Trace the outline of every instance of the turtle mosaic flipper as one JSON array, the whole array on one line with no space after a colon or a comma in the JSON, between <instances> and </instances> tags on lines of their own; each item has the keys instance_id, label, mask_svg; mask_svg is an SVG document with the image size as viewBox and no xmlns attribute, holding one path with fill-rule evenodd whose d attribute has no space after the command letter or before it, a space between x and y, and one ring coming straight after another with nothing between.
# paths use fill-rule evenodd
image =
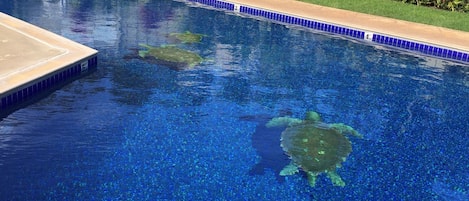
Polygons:
<instances>
[{"instance_id":1,"label":"turtle mosaic flipper","mask_svg":"<svg viewBox=\"0 0 469 201\"><path fill-rule=\"evenodd\" d=\"M356 137L363 138L363 135L350 126L346 125L342 123L332 123L334 124L329 124L330 127L335 129L339 130L340 133L353 135L354 136Z\"/></svg>"},{"instance_id":2,"label":"turtle mosaic flipper","mask_svg":"<svg viewBox=\"0 0 469 201\"><path fill-rule=\"evenodd\" d=\"M328 171L326 172L328 177L332 182L334 186L338 186L343 187L346 185L345 183L339 175L334 171Z\"/></svg>"},{"instance_id":3,"label":"turtle mosaic flipper","mask_svg":"<svg viewBox=\"0 0 469 201\"><path fill-rule=\"evenodd\" d=\"M284 176L293 175L299 172L299 170L298 166L293 163L290 163L290 164L286 166L280 171L279 175Z\"/></svg>"},{"instance_id":4,"label":"turtle mosaic flipper","mask_svg":"<svg viewBox=\"0 0 469 201\"><path fill-rule=\"evenodd\" d=\"M296 118L286 116L284 117L277 117L270 120L266 125L266 127L274 127L291 126L303 123L304 121L308 121L312 123L319 122L321 121L319 114L313 111L310 111L306 113L306 115L305 120L303 120Z\"/></svg>"}]
</instances>

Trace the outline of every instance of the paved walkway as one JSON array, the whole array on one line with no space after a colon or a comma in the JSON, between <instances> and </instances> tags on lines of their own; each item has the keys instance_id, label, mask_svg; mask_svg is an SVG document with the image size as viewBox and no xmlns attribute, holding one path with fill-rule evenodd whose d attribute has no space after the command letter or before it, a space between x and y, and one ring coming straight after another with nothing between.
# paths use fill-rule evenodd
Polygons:
<instances>
[{"instance_id":1,"label":"paved walkway","mask_svg":"<svg viewBox=\"0 0 469 201\"><path fill-rule=\"evenodd\" d=\"M339 25L351 27L382 34L399 37L436 45L443 46L464 51L469 53L469 32L465 32L427 25L410 22L388 18L359 13L338 9L315 5L294 0L228 0L231 2L238 3L255 7L263 8L275 11L322 21Z\"/></svg>"}]
</instances>

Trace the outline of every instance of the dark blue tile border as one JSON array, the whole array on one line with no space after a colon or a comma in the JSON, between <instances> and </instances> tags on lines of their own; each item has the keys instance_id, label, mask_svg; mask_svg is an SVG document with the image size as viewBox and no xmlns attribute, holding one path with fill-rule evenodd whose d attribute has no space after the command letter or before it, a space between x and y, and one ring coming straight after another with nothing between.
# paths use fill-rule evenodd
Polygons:
<instances>
[{"instance_id":1,"label":"dark blue tile border","mask_svg":"<svg viewBox=\"0 0 469 201\"><path fill-rule=\"evenodd\" d=\"M217 8L221 9L225 9L233 11L235 7L233 3L226 2L217 0L189 0L187 1L194 2L195 2L211 6Z\"/></svg>"},{"instance_id":2,"label":"dark blue tile border","mask_svg":"<svg viewBox=\"0 0 469 201\"><path fill-rule=\"evenodd\" d=\"M0 113L8 109L13 106L20 104L27 101L41 93L61 85L78 77L86 73L91 70L95 70L97 67L97 54L89 58L76 63L68 67L63 68L49 75L39 79L26 84L21 87L11 90L0 96Z\"/></svg>"},{"instance_id":3,"label":"dark blue tile border","mask_svg":"<svg viewBox=\"0 0 469 201\"><path fill-rule=\"evenodd\" d=\"M469 62L469 53L467 53L442 47L434 46L428 44L400 39L398 38L375 33L373 36L372 41L376 43L387 45L400 48L411 51L418 52L423 54L441 58L465 62Z\"/></svg>"},{"instance_id":4,"label":"dark blue tile border","mask_svg":"<svg viewBox=\"0 0 469 201\"><path fill-rule=\"evenodd\" d=\"M241 13L266 18L271 20L289 24L291 24L313 29L347 36L360 39L364 39L365 31L355 30L346 27L342 27L335 25L324 23L325 22L316 21L299 17L286 15L286 14L277 13L272 11L268 11L256 8L252 8L247 6L240 6L239 11Z\"/></svg>"},{"instance_id":5,"label":"dark blue tile border","mask_svg":"<svg viewBox=\"0 0 469 201\"><path fill-rule=\"evenodd\" d=\"M358 39L365 40L384 45L400 48L404 50L416 52L426 55L440 58L462 62L469 63L469 53L465 52L423 43L402 39L395 37L387 36L383 34L375 33L367 33L373 35L369 39L365 31L341 26L299 17L253 7L242 5L237 5L233 3L216 0L187 0L191 2L195 2L211 6L217 8L225 9L253 16L266 18L267 19L283 23L291 24L326 32L337 34Z\"/></svg>"}]
</instances>

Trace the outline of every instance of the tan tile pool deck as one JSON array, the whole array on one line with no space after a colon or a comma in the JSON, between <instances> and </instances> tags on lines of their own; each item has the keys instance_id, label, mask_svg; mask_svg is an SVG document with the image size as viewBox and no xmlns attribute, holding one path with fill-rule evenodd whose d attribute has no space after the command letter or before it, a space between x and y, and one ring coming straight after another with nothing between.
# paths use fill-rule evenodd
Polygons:
<instances>
[{"instance_id":1,"label":"tan tile pool deck","mask_svg":"<svg viewBox=\"0 0 469 201\"><path fill-rule=\"evenodd\" d=\"M27 89L27 85L35 82L39 82L48 76L54 76L45 83L47 86L52 85L50 82L56 83L72 76L77 72L65 72L57 74L60 71L77 64L85 68L88 66L87 59L96 55L97 51L93 49L77 43L55 34L10 16L0 12L0 106L5 106L7 102L16 102L16 99L21 99L34 91L38 91L38 89ZM5 96L23 89L26 89L19 94L15 94L6 101ZM44 87L38 86L42 89Z\"/></svg>"},{"instance_id":2,"label":"tan tile pool deck","mask_svg":"<svg viewBox=\"0 0 469 201\"><path fill-rule=\"evenodd\" d=\"M464 52L469 52L469 33L455 30L410 22L383 17L376 16L327 7L315 5L294 0L228 0L227 2L237 3L265 9L279 12L296 16L303 17L343 26L355 28L372 32L384 34L401 38L408 39L450 48L456 50L460 50Z\"/></svg>"}]
</instances>

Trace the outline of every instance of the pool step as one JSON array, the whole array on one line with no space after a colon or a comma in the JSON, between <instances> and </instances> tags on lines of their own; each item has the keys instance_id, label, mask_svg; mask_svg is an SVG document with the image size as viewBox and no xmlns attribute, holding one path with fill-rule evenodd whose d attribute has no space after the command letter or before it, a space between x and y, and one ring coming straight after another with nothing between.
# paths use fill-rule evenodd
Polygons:
<instances>
[{"instance_id":1,"label":"pool step","mask_svg":"<svg viewBox=\"0 0 469 201\"><path fill-rule=\"evenodd\" d=\"M83 75L96 68L97 64L97 55L98 51L23 21L8 15L0 12L0 115L23 103L27 102L45 92L63 85Z\"/></svg>"}]
</instances>

